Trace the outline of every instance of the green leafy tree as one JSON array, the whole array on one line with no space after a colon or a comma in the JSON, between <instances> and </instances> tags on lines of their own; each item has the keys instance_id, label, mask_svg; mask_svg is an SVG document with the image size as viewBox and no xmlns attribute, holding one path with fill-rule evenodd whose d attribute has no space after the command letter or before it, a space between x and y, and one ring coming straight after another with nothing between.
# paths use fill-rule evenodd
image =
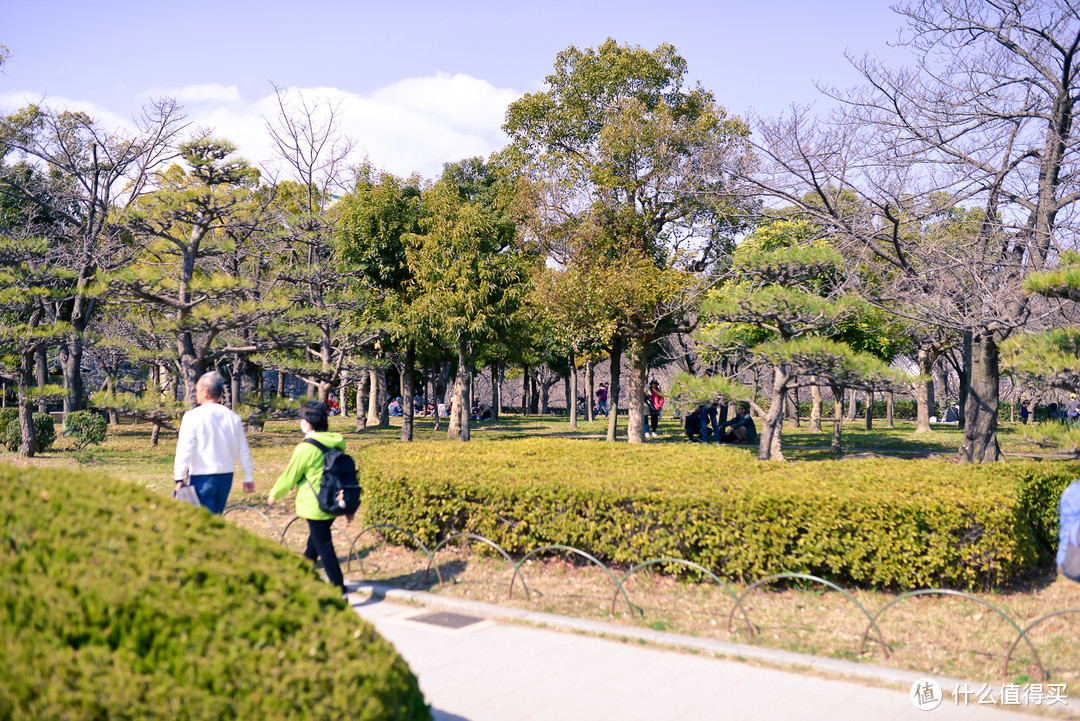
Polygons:
<instances>
[{"instance_id":1,"label":"green leafy tree","mask_svg":"<svg viewBox=\"0 0 1080 721\"><path fill-rule=\"evenodd\" d=\"M408 240L407 259L418 289L410 309L421 331L456 351L457 364L448 437L468 441L471 406L471 377L480 346L503 335L526 295L533 259L516 244L517 228L510 211L516 187L499 168L475 158L446 166L442 177L424 196L421 233Z\"/></svg>"},{"instance_id":2,"label":"green leafy tree","mask_svg":"<svg viewBox=\"0 0 1080 721\"><path fill-rule=\"evenodd\" d=\"M857 318L863 305L841 290L843 262L838 253L824 244L761 249L757 243L748 240L735 255L732 271L737 280L713 291L702 307L701 313L708 321L698 330L698 340L705 348L726 349L732 345L733 332L753 344L748 351L772 368L769 409L759 408L752 397L745 398L762 420L758 457L762 460L784 460L781 442L786 395L798 386L800 377L815 376L838 386L861 388L887 387L897 379L880 360L831 339L843 323ZM743 395L722 378L699 386L699 391L715 384L717 396ZM760 333L747 333L739 326L756 328Z\"/></svg>"},{"instance_id":3,"label":"green leafy tree","mask_svg":"<svg viewBox=\"0 0 1080 721\"><path fill-rule=\"evenodd\" d=\"M344 261L349 269L358 273L358 281L374 296L363 312L371 326L386 332L390 342L401 347L403 415L401 441L411 441L413 436L413 416L414 380L419 348L421 362L432 355L430 338L414 315L412 305L420 290L408 261L407 243L421 232L419 224L422 204L421 180L417 175L405 180L387 173L378 173L368 164L360 168L355 188L341 199L338 209L340 219L336 238Z\"/></svg>"},{"instance_id":4,"label":"green leafy tree","mask_svg":"<svg viewBox=\"0 0 1080 721\"><path fill-rule=\"evenodd\" d=\"M42 105L32 105L0 118L0 194L11 200L38 205L46 222L37 229L37 234L48 241L52 265L67 272L66 288L44 310L50 319L70 324L71 332L61 340L58 359L65 379L64 410L71 413L83 404L83 357L87 331L101 303L94 286L97 273L113 271L131 261L132 247L125 214L152 186L154 174L175 155L174 141L185 126L185 118L176 102L166 99L152 103L136 121L135 132L110 132L85 113L55 110ZM25 173L21 162L36 163L47 169L46 175Z\"/></svg>"},{"instance_id":5,"label":"green leafy tree","mask_svg":"<svg viewBox=\"0 0 1080 721\"><path fill-rule=\"evenodd\" d=\"M211 262L233 251L244 224L255 222L258 199L252 194L259 175L244 161L234 157L235 147L224 141L204 137L179 146L188 171L176 165L160 177L160 188L145 197L129 213L129 224L141 247L139 262L101 278L109 291L129 300L153 307L164 321L160 329L171 336L175 350L173 362L182 384L185 404L195 405L195 386L199 376L218 359L241 350L255 352L257 347L239 348L223 341L225 335L238 329L267 323L282 312L285 302L268 298L251 301L245 279L223 272Z\"/></svg>"},{"instance_id":6,"label":"green leafy tree","mask_svg":"<svg viewBox=\"0 0 1080 721\"><path fill-rule=\"evenodd\" d=\"M14 441L20 455L30 457L48 445L47 438L39 439L35 427L33 407L36 394L47 393L49 388L34 389L34 374L36 358L40 349L57 343L72 331L70 325L62 321L50 320L45 307L59 296L70 279L64 272L53 269L48 262L48 244L40 238L21 238L0 228L0 377L14 385L17 392L17 422L13 424L19 432L7 434L8 440Z\"/></svg>"},{"instance_id":7,"label":"green leafy tree","mask_svg":"<svg viewBox=\"0 0 1080 721\"><path fill-rule=\"evenodd\" d=\"M597 49L580 50L572 46L557 56L554 72L547 79L548 90L527 95L510 106L504 128L512 140L510 155L548 200L537 208L548 231L539 236L544 249L565 266L585 264L590 275L607 279L600 287L610 291L597 311L616 325L609 342L612 349L611 410L608 439L615 439L619 386L618 368L624 346L630 348L631 366L628 437L631 442L644 441L644 391L650 348L656 339L690 327L692 311L712 279L700 273L708 260L727 252L749 206L731 181L733 166L748 164L746 123L728 116L702 87L685 87L687 64L669 44L650 51L609 40Z\"/></svg>"}]
</instances>

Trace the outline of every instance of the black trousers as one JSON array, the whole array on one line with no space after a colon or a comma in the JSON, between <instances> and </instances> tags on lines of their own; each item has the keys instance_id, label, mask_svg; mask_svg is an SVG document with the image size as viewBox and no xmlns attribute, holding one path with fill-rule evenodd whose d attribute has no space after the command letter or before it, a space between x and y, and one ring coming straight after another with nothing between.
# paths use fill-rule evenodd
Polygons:
<instances>
[{"instance_id":1,"label":"black trousers","mask_svg":"<svg viewBox=\"0 0 1080 721\"><path fill-rule=\"evenodd\" d=\"M651 432L656 433L659 421L660 415L659 413L650 413L649 418L651 425Z\"/></svg>"},{"instance_id":2,"label":"black trousers","mask_svg":"<svg viewBox=\"0 0 1080 721\"><path fill-rule=\"evenodd\" d=\"M318 520L306 519L309 527L309 536L304 556L312 561L322 558L325 571L330 582L345 591L343 577L332 541L332 520Z\"/></svg>"}]
</instances>

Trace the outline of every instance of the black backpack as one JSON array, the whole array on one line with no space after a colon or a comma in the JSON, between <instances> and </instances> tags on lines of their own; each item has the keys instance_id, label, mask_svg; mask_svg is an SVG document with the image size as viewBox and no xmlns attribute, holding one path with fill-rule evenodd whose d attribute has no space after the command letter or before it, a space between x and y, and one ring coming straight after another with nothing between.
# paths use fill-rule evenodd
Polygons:
<instances>
[{"instance_id":1,"label":"black backpack","mask_svg":"<svg viewBox=\"0 0 1080 721\"><path fill-rule=\"evenodd\" d=\"M319 507L323 512L335 516L355 514L360 502L360 491L355 464L352 458L343 451L333 448L328 448L313 439L309 438L304 440L319 449L324 455L322 479L319 490L315 493Z\"/></svg>"}]
</instances>

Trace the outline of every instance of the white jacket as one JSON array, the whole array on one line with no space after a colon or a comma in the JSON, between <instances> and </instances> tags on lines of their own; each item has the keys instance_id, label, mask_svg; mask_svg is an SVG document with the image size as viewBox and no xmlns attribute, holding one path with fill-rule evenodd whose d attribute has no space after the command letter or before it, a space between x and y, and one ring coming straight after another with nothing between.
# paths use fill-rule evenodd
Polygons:
<instances>
[{"instance_id":1,"label":"white jacket","mask_svg":"<svg viewBox=\"0 0 1080 721\"><path fill-rule=\"evenodd\" d=\"M238 462L242 470L244 482L253 482L253 464L241 417L220 403L207 402L184 414L180 427L174 465L174 480L183 479L187 474L198 475L233 473Z\"/></svg>"}]
</instances>

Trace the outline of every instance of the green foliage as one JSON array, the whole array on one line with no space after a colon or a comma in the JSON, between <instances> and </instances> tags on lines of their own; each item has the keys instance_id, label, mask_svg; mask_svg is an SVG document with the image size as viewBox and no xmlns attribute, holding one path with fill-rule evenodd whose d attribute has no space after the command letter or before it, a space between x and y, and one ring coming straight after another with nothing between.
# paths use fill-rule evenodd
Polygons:
<instances>
[{"instance_id":1,"label":"green foliage","mask_svg":"<svg viewBox=\"0 0 1080 721\"><path fill-rule=\"evenodd\" d=\"M106 439L108 425L106 419L97 413L84 410L70 413L66 416L64 423L64 433L76 443L76 452L88 446L99 444Z\"/></svg>"},{"instance_id":2,"label":"green foliage","mask_svg":"<svg viewBox=\"0 0 1080 721\"><path fill-rule=\"evenodd\" d=\"M1043 333L1014 335L1001 344L999 358L1006 373L1024 381L1069 390L1080 388L1080 327L1073 326L1051 330Z\"/></svg>"},{"instance_id":3,"label":"green foliage","mask_svg":"<svg viewBox=\"0 0 1080 721\"><path fill-rule=\"evenodd\" d=\"M607 562L626 565L657 557L676 557L696 562L728 578L752 579L783 571L814 573L843 583L904 589L937 586L971 589L1009 582L1037 563L1052 563L1057 522L1052 511L1059 493L1076 474L1066 463L998 463L992 468L928 461L873 460L775 464L754 461L740 449L669 445L641 448L582 442L571 445L543 439L526 439L460 449L424 442L406 448L374 446L364 452L365 518L409 528L428 544L464 531L485 535L516 555L546 544L571 544Z\"/></svg>"},{"instance_id":4,"label":"green foliage","mask_svg":"<svg viewBox=\"0 0 1080 721\"><path fill-rule=\"evenodd\" d=\"M0 443L9 451L17 451L21 441L21 434L18 421L18 410L13 408L0 409ZM56 436L55 428L51 415L47 413L33 413L32 418L39 451L47 450L55 442Z\"/></svg>"},{"instance_id":5,"label":"green foliage","mask_svg":"<svg viewBox=\"0 0 1080 721\"><path fill-rule=\"evenodd\" d=\"M427 335L438 337L451 348L461 341L478 344L495 339L510 323L524 299L529 287L529 271L534 261L515 245L516 228L507 211L511 187L501 179L498 169L475 158L446 166L442 179L424 196L424 216L419 220L423 234L408 237L407 260L419 293L412 304L411 312Z\"/></svg>"},{"instance_id":6,"label":"green foliage","mask_svg":"<svg viewBox=\"0 0 1080 721\"><path fill-rule=\"evenodd\" d=\"M316 580L309 565L298 556L193 507L175 503L128 484L86 474L0 467L0 616L0 718L127 719L282 719L286 718L429 719L430 715L412 673L394 650L339 600L337 590Z\"/></svg>"},{"instance_id":7,"label":"green foliage","mask_svg":"<svg viewBox=\"0 0 1080 721\"><path fill-rule=\"evenodd\" d=\"M95 408L111 411L140 420L167 426L171 421L179 419L186 408L173 398L149 390L141 395L130 393L113 393L102 391L91 394L91 401Z\"/></svg>"},{"instance_id":8,"label":"green foliage","mask_svg":"<svg viewBox=\"0 0 1080 721\"><path fill-rule=\"evenodd\" d=\"M1059 298L1071 300L1075 302L1080 301L1080 255L1074 251L1062 253L1061 266L1054 270L1040 273L1033 273L1026 278L1024 284L1025 289L1028 293L1041 295L1050 298Z\"/></svg>"}]
</instances>

